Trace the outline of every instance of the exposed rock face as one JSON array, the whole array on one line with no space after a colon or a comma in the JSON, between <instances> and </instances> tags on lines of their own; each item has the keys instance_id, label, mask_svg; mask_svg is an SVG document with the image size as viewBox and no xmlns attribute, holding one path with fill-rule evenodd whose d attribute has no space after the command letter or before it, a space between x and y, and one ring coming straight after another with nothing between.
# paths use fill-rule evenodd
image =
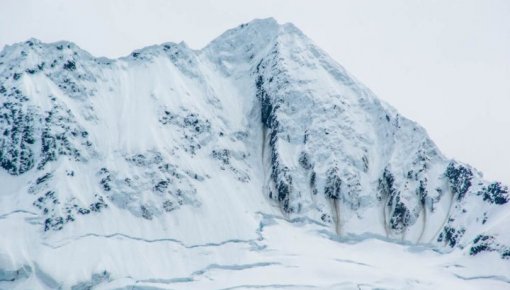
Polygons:
<instances>
[{"instance_id":1,"label":"exposed rock face","mask_svg":"<svg viewBox=\"0 0 510 290\"><path fill-rule=\"evenodd\" d=\"M443 156L422 127L398 114L394 109L377 98L291 24L279 25L273 20L258 20L228 31L198 52L181 44L168 43L138 50L126 57L115 60L93 57L73 44L65 42L47 44L34 40L6 47L0 54L0 178L1 232L12 231L7 224L19 212L30 216L21 222L19 233L11 238L19 244L4 243L0 251L19 253L11 247L31 247L28 261L15 256L18 271L0 268L0 277L14 281L26 280L37 272L41 284L87 289L115 280L118 274L86 267L87 276L59 283L59 274L41 260L46 257L35 253L57 251L66 240L90 237L126 237L143 236L144 241L173 241L182 245L222 244L226 241L257 241L263 228L258 213L280 215L289 220L305 220L322 226L341 236L369 233L414 243L429 243L441 247L467 249L470 256L485 252L498 252L502 258L509 259L510 236L506 232L509 195L507 187L497 182L486 182L474 168Z\"/></svg>"}]
</instances>

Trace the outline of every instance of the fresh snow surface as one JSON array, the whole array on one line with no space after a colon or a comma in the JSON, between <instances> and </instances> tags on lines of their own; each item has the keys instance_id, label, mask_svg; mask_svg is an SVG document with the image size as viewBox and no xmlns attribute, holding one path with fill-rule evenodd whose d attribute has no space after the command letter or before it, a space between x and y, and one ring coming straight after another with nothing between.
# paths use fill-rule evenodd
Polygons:
<instances>
[{"instance_id":1,"label":"fresh snow surface","mask_svg":"<svg viewBox=\"0 0 510 290\"><path fill-rule=\"evenodd\" d=\"M272 19L256 20L225 32L199 52L183 44L166 43L140 49L121 59L95 58L69 41L47 44L34 39L7 47L0 54L0 232L0 289L439 289L510 289L510 236L506 226L510 220L508 188L500 183L483 180L481 173L468 165L445 157L426 134L425 130L376 97L290 23L281 25Z\"/></svg>"}]
</instances>

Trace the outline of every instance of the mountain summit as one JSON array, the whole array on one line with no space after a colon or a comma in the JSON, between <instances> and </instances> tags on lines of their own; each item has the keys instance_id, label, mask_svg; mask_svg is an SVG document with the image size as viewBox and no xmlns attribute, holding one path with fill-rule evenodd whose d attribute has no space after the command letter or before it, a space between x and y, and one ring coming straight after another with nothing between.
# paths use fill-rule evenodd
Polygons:
<instances>
[{"instance_id":1,"label":"mountain summit","mask_svg":"<svg viewBox=\"0 0 510 290\"><path fill-rule=\"evenodd\" d=\"M424 129L376 97L292 24L279 25L274 19L256 20L225 32L199 52L183 44L167 43L144 48L118 59L95 58L69 41L47 44L33 39L4 48L0 55L0 225L0 289L236 289L253 288L400 289L470 289L508 287L510 268L510 237L505 226L510 220L508 188L500 183L484 181L480 173L468 165L444 157Z\"/></svg>"}]
</instances>

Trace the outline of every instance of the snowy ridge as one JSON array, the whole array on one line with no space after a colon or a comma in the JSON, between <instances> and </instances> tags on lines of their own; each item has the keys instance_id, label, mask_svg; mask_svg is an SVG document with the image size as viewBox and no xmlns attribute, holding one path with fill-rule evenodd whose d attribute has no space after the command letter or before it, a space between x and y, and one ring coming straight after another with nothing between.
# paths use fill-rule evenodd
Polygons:
<instances>
[{"instance_id":1,"label":"snowy ridge","mask_svg":"<svg viewBox=\"0 0 510 290\"><path fill-rule=\"evenodd\" d=\"M476 169L443 156L422 127L402 116L358 82L292 24L279 24L272 19L256 20L228 31L197 52L183 44L167 43L140 49L121 59L96 58L69 42L46 44L34 39L3 48L0 60L0 229L9 236L0 239L0 289L241 289L245 288L416 289L510 287L510 236L503 226L510 220L508 187L496 182L486 182Z\"/></svg>"}]
</instances>

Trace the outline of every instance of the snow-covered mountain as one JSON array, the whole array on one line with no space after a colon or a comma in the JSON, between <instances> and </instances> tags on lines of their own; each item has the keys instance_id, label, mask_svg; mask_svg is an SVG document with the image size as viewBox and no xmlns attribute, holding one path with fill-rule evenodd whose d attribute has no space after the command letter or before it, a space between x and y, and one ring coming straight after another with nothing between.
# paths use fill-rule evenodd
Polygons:
<instances>
[{"instance_id":1,"label":"snow-covered mountain","mask_svg":"<svg viewBox=\"0 0 510 290\"><path fill-rule=\"evenodd\" d=\"M47 44L33 39L4 48L0 55L0 227L0 289L241 289L248 288L397 289L510 289L510 237L506 225L510 222L509 189L498 182L486 182L475 168L443 156L422 127L398 114L394 108L378 99L292 24L281 25L272 19L255 20L226 32L200 51L192 50L184 44L167 43L144 48L120 59L95 58L69 41Z\"/></svg>"}]
</instances>

